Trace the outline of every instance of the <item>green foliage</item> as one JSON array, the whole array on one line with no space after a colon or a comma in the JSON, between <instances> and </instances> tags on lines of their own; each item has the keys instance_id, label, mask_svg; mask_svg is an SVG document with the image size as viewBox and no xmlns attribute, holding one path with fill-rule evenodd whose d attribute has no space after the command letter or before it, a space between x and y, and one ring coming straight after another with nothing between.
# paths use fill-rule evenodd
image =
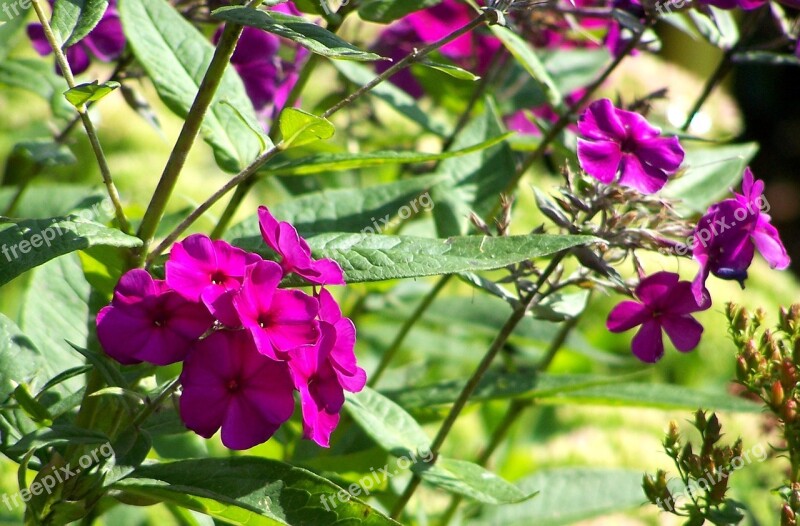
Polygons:
<instances>
[{"instance_id":1,"label":"green foliage","mask_svg":"<svg viewBox=\"0 0 800 526\"><path fill-rule=\"evenodd\" d=\"M109 0L57 0L54 5L52 18L50 22L57 40L63 49L75 44L89 34L101 19L109 4Z\"/></svg>"}]
</instances>

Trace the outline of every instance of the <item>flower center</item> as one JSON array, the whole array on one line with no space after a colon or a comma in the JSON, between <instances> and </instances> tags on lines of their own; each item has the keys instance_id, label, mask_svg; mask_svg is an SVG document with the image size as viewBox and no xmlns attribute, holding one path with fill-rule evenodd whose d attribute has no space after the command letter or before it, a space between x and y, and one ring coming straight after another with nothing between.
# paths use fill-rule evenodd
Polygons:
<instances>
[{"instance_id":1,"label":"flower center","mask_svg":"<svg viewBox=\"0 0 800 526\"><path fill-rule=\"evenodd\" d=\"M631 136L626 136L620 144L620 149L622 153L628 154L632 153L636 150L637 144L634 138L630 137Z\"/></svg>"},{"instance_id":2,"label":"flower center","mask_svg":"<svg viewBox=\"0 0 800 526\"><path fill-rule=\"evenodd\" d=\"M258 318L258 323L261 328L266 328L270 325L270 321L268 317L265 315L263 315Z\"/></svg>"},{"instance_id":3,"label":"flower center","mask_svg":"<svg viewBox=\"0 0 800 526\"><path fill-rule=\"evenodd\" d=\"M232 393L239 391L240 387L240 385L238 379L232 379L228 382L227 386L227 390Z\"/></svg>"},{"instance_id":4,"label":"flower center","mask_svg":"<svg viewBox=\"0 0 800 526\"><path fill-rule=\"evenodd\" d=\"M211 283L215 285L220 285L224 284L226 277L223 273L218 271L211 275Z\"/></svg>"}]
</instances>

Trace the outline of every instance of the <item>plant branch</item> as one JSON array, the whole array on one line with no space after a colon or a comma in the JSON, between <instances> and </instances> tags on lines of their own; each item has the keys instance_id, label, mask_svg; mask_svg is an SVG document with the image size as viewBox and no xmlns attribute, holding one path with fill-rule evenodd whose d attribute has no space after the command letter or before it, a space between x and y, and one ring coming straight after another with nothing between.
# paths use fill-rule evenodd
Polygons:
<instances>
[{"instance_id":1,"label":"plant branch","mask_svg":"<svg viewBox=\"0 0 800 526\"><path fill-rule=\"evenodd\" d=\"M265 164L281 151L285 146L282 141L263 153L204 202L170 233L168 237L154 249L146 259L149 266L156 257L169 247L178 237L206 211L231 190L256 174L261 168ZM483 12L469 23L438 41L410 54L341 101L324 112L320 117L327 118L349 105L401 70L420 60L429 54L486 22L487 14ZM228 212L232 217L235 210Z\"/></svg>"},{"instance_id":2,"label":"plant branch","mask_svg":"<svg viewBox=\"0 0 800 526\"><path fill-rule=\"evenodd\" d=\"M114 206L116 219L121 230L126 233L130 233L130 226L125 216L118 192L112 178L109 167L95 128L88 114L86 104L80 104L76 109L82 122L98 164L109 198ZM73 74L67 59L50 24L42 6L43 0L32 0L32 5L42 26L44 34L56 58L56 61L69 88L73 89L76 85Z\"/></svg>"},{"instance_id":3,"label":"plant branch","mask_svg":"<svg viewBox=\"0 0 800 526\"><path fill-rule=\"evenodd\" d=\"M560 263L569 252L569 250L561 252L553 258L542 273L534 287L520 303L505 323L491 345L478 366L463 388L450 410L432 443L430 448L432 455L436 457L458 418L481 380L490 367L497 355L506 343L519 323L525 316L529 308L537 303L541 298L540 290L558 267ZM415 474L409 483L392 510L391 517L396 519L401 513L421 482L421 478Z\"/></svg>"}]
</instances>

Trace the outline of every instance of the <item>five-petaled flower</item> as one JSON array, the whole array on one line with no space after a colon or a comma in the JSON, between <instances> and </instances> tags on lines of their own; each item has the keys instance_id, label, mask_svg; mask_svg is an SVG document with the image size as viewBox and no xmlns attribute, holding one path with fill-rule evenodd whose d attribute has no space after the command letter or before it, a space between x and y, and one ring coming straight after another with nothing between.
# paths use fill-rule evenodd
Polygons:
<instances>
[{"instance_id":1,"label":"five-petaled flower","mask_svg":"<svg viewBox=\"0 0 800 526\"><path fill-rule=\"evenodd\" d=\"M680 352L692 351L698 344L704 328L690 314L708 309L711 303L698 304L691 290L691 283L687 281L680 281L678 274L662 271L643 278L635 290L635 296L638 301L626 300L617 305L608 315L607 328L612 332L624 332L637 326L641 326L632 341L632 353L643 362L655 363L663 356L664 350L662 328Z\"/></svg>"},{"instance_id":2,"label":"five-petaled flower","mask_svg":"<svg viewBox=\"0 0 800 526\"><path fill-rule=\"evenodd\" d=\"M582 137L578 139L578 157L582 170L607 185L619 178L619 184L634 188L645 194L652 194L663 188L669 177L677 171L684 159L684 154L677 137L662 137L660 130L649 124L646 119L637 113L616 108L609 99L602 99L592 103L581 116L578 123L578 129Z\"/></svg>"}]
</instances>

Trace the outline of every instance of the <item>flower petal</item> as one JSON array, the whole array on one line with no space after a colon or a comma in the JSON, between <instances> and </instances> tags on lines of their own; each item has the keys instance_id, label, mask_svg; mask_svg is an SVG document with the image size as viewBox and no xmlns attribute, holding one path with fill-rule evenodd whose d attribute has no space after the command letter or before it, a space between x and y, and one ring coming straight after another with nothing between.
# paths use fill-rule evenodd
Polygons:
<instances>
[{"instance_id":1,"label":"flower petal","mask_svg":"<svg viewBox=\"0 0 800 526\"><path fill-rule=\"evenodd\" d=\"M761 217L758 222L755 230L752 235L752 239L755 246L764 258L769 264L771 268L782 270L787 268L791 262L787 252L781 240L777 229Z\"/></svg>"},{"instance_id":2,"label":"flower petal","mask_svg":"<svg viewBox=\"0 0 800 526\"><path fill-rule=\"evenodd\" d=\"M608 330L616 333L625 331L642 324L646 321L653 318L651 314L646 307L646 306L639 302L627 300L622 302L615 306L609 314L606 324Z\"/></svg>"},{"instance_id":3,"label":"flower petal","mask_svg":"<svg viewBox=\"0 0 800 526\"><path fill-rule=\"evenodd\" d=\"M641 327L632 340L632 351L635 356L642 361L648 363L655 363L660 360L664 353L663 339L660 324L654 320L647 320Z\"/></svg>"},{"instance_id":4,"label":"flower petal","mask_svg":"<svg viewBox=\"0 0 800 526\"><path fill-rule=\"evenodd\" d=\"M676 316L664 315L659 320L668 336L678 351L685 352L690 351L697 347L702 335L703 329L702 325L690 316Z\"/></svg>"},{"instance_id":5,"label":"flower petal","mask_svg":"<svg viewBox=\"0 0 800 526\"><path fill-rule=\"evenodd\" d=\"M612 140L620 143L626 136L626 130L618 115L619 110L617 110L609 99L601 99L592 103L580 117L578 121L578 130L586 138L598 140Z\"/></svg>"},{"instance_id":6,"label":"flower petal","mask_svg":"<svg viewBox=\"0 0 800 526\"><path fill-rule=\"evenodd\" d=\"M622 158L622 154L618 143L610 141L590 141L583 139L578 139L578 144L577 153L581 168L587 173L593 177L606 184L610 184L615 178L619 169Z\"/></svg>"},{"instance_id":7,"label":"flower petal","mask_svg":"<svg viewBox=\"0 0 800 526\"><path fill-rule=\"evenodd\" d=\"M645 194L652 194L662 189L666 184L669 176L662 170L656 167L644 164L640 160L635 154L623 154L620 169L621 174L619 182L621 185L633 188Z\"/></svg>"},{"instance_id":8,"label":"flower petal","mask_svg":"<svg viewBox=\"0 0 800 526\"><path fill-rule=\"evenodd\" d=\"M679 142L678 137L657 137L637 142L634 154L643 162L671 174L678 170L684 159L685 153Z\"/></svg>"}]
</instances>

